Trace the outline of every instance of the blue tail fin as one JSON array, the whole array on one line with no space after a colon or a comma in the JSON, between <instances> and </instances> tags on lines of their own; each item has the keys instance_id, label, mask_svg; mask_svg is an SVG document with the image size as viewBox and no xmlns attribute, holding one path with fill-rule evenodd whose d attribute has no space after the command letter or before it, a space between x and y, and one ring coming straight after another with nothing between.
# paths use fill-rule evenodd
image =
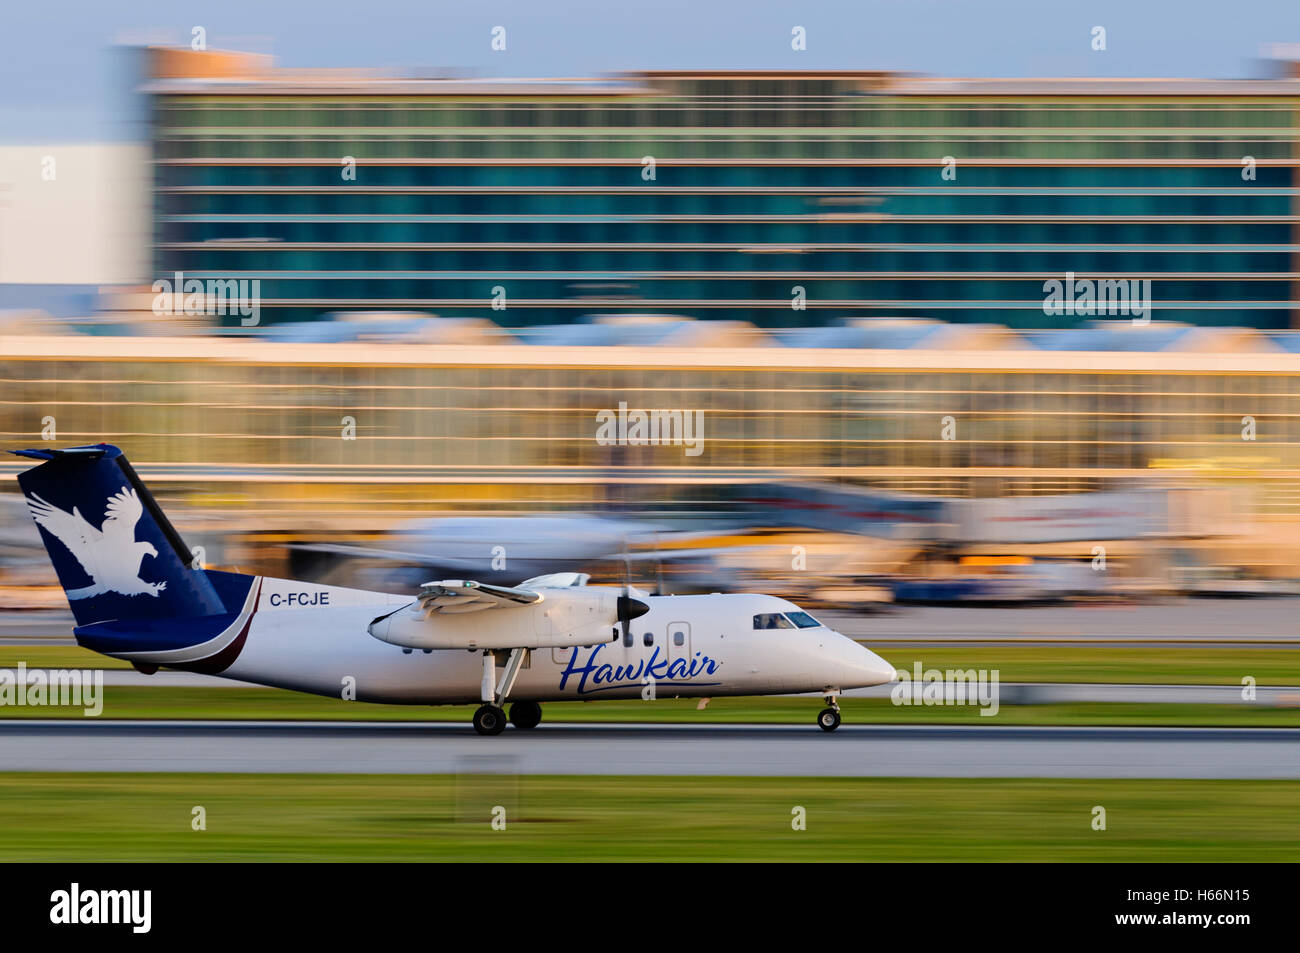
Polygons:
<instances>
[{"instance_id":1,"label":"blue tail fin","mask_svg":"<svg viewBox=\"0 0 1300 953\"><path fill-rule=\"evenodd\" d=\"M18 455L46 461L17 477L79 627L109 620L123 621L203 616L227 611L209 576L201 568L191 568L192 555L117 446L100 445L59 450L43 449L11 451Z\"/></svg>"}]
</instances>

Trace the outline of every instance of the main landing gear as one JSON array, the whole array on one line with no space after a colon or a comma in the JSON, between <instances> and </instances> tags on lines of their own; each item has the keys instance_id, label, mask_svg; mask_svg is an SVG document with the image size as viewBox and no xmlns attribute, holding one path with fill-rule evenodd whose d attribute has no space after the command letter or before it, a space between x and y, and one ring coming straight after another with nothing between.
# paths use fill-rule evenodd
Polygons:
<instances>
[{"instance_id":1,"label":"main landing gear","mask_svg":"<svg viewBox=\"0 0 1300 953\"><path fill-rule=\"evenodd\" d=\"M540 722L542 718L542 708L540 704L530 701L519 701L511 705L509 717L512 724L517 728L523 730L529 730L535 728Z\"/></svg>"},{"instance_id":2,"label":"main landing gear","mask_svg":"<svg viewBox=\"0 0 1300 953\"><path fill-rule=\"evenodd\" d=\"M821 729L828 732L833 731L841 725L841 716L836 695L828 695L824 698L828 706L820 711L817 717L817 723Z\"/></svg>"},{"instance_id":3,"label":"main landing gear","mask_svg":"<svg viewBox=\"0 0 1300 953\"><path fill-rule=\"evenodd\" d=\"M501 707L490 704L484 704L476 711L473 720L475 730L481 735L490 736L499 734L504 730L507 720L506 713ZM536 727L542 719L542 709L540 704L530 701L521 701L511 704L508 721L518 729L530 730Z\"/></svg>"},{"instance_id":4,"label":"main landing gear","mask_svg":"<svg viewBox=\"0 0 1300 953\"><path fill-rule=\"evenodd\" d=\"M502 708L489 704L484 704L475 713L473 719L474 729L481 735L498 735L504 730L506 723L506 716Z\"/></svg>"},{"instance_id":5,"label":"main landing gear","mask_svg":"<svg viewBox=\"0 0 1300 953\"><path fill-rule=\"evenodd\" d=\"M484 703L474 714L473 723L477 734L488 736L498 735L504 730L507 720L503 706L516 679L528 656L528 649L517 648L511 650L505 659L504 668L498 681L497 674L497 654L490 650L483 651L483 671L481 683L481 699ZM511 704L509 721L522 731L534 728L541 722L542 710L539 703L528 701L522 701Z\"/></svg>"}]
</instances>

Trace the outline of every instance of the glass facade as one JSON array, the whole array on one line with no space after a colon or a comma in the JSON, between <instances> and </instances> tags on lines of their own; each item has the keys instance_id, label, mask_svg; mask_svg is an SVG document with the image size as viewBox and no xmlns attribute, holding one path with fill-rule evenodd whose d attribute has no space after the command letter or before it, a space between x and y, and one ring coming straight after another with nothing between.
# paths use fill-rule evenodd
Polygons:
<instances>
[{"instance_id":1,"label":"glass facade","mask_svg":"<svg viewBox=\"0 0 1300 953\"><path fill-rule=\"evenodd\" d=\"M611 81L493 84L454 80L325 82L274 72L256 82L157 81L151 88L155 157L155 268L158 276L261 278L264 321L304 320L338 310L417 309L450 317L486 317L508 327L566 323L590 314L653 313L751 321L769 327L819 325L850 317L913 316L1024 327L1059 327L1067 319L1043 314L1044 282L1065 276L1152 279L1153 317L1209 325L1300 328L1294 290L1300 231L1297 216L1300 104L1289 84L1263 81L1114 81L1101 92L1091 83L925 80L878 73L642 73ZM506 311L490 306L504 288ZM804 308L791 307L802 287Z\"/></svg>"}]
</instances>

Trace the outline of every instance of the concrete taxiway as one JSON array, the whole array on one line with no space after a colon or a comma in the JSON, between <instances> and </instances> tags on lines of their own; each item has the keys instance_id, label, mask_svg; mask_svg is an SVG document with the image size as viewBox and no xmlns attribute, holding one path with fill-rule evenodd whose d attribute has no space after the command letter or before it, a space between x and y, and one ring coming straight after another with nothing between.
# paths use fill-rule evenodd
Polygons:
<instances>
[{"instance_id":1,"label":"concrete taxiway","mask_svg":"<svg viewBox=\"0 0 1300 953\"><path fill-rule=\"evenodd\" d=\"M1292 596L1242 599L1212 598L1170 598L1162 601L1130 604L1091 603L1039 606L892 606L877 612L855 613L832 610L813 613L833 627L868 644L893 643L930 644L1002 642L1020 643L1159 644L1172 648L1177 646L1254 645L1288 647L1300 645L1300 626L1297 622L1300 599Z\"/></svg>"},{"instance_id":2,"label":"concrete taxiway","mask_svg":"<svg viewBox=\"0 0 1300 953\"><path fill-rule=\"evenodd\" d=\"M467 723L128 721L87 718L74 720L0 720L0 764L8 771L453 774L460 773L858 777L1300 778L1300 729L1215 729L1193 728L868 726L845 725L833 734L808 726L705 725L545 724L528 733L512 729L497 737L478 737Z\"/></svg>"}]
</instances>

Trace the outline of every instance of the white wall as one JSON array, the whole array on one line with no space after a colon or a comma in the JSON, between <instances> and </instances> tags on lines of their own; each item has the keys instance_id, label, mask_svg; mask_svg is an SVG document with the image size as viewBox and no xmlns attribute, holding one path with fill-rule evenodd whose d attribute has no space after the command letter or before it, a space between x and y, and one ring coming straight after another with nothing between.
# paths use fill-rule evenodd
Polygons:
<instances>
[{"instance_id":1,"label":"white wall","mask_svg":"<svg viewBox=\"0 0 1300 953\"><path fill-rule=\"evenodd\" d=\"M0 146L0 283L69 283L104 284L141 282L149 274L151 218L148 148L142 144L112 144L29 146ZM54 158L54 180L42 179L43 160L47 155Z\"/></svg>"}]
</instances>

